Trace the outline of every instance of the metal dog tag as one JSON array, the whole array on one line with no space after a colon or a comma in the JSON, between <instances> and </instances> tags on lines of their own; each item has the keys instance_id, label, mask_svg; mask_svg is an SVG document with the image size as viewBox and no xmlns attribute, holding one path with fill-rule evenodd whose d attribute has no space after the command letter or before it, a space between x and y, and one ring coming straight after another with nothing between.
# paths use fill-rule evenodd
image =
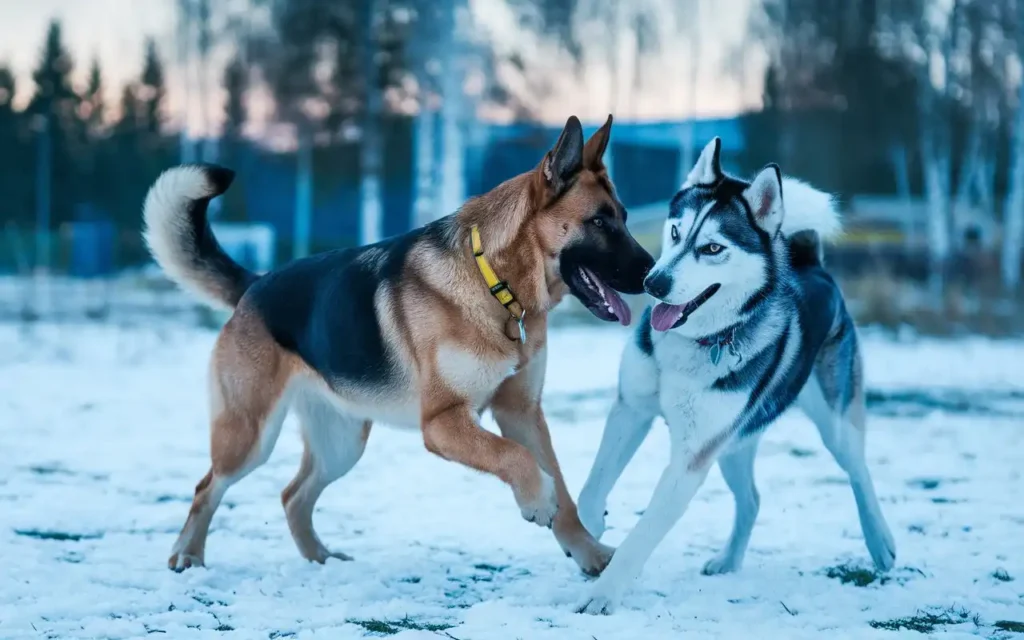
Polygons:
<instances>
[{"instance_id":1,"label":"metal dog tag","mask_svg":"<svg viewBox=\"0 0 1024 640\"><path fill-rule=\"evenodd\" d=\"M716 343L711 346L709 353L710 359L713 365L717 366L721 360L722 350L720 343Z\"/></svg>"}]
</instances>

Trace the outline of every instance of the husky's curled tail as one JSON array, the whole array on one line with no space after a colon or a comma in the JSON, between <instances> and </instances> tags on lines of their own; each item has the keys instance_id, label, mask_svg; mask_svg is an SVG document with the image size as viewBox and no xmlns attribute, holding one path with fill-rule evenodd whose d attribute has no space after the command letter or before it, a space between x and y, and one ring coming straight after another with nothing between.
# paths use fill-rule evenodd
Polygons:
<instances>
[{"instance_id":1,"label":"husky's curled tail","mask_svg":"<svg viewBox=\"0 0 1024 640\"><path fill-rule=\"evenodd\" d=\"M819 190L798 179L787 177L782 179L782 194L785 212L780 231L789 240L790 264L795 267L810 266L823 263L824 257L823 242L836 239L842 233L842 225L836 201L830 194Z\"/></svg>"}]
</instances>

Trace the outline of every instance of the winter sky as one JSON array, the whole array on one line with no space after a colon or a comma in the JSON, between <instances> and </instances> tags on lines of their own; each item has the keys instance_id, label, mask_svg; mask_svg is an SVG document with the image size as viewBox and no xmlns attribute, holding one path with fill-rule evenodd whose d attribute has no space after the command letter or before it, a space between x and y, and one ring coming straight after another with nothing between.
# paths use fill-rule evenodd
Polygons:
<instances>
[{"instance_id":1,"label":"winter sky","mask_svg":"<svg viewBox=\"0 0 1024 640\"><path fill-rule=\"evenodd\" d=\"M610 76L606 64L607 54L593 52L578 81L564 70L567 62L538 44L522 47L522 37L502 0L470 0L475 17L481 27L492 35L499 48L517 45L534 56L533 67L551 70L553 90L538 106L544 120L561 123L570 112L594 122L613 110L620 119L658 120L679 118L689 114L692 105L689 93L692 46L686 34L693 23L698 24L700 34L696 110L700 116L728 115L758 101L759 54L748 48L745 65L727 64L735 57L745 31L751 0L704 0L698 15L688 8L695 0L647 0L646 4L659 7L666 19L658 21L667 29L661 53L644 61L639 91L632 88L633 59L631 42L622 42L618 104L612 105ZM154 36L167 63L173 63L175 17L173 0L0 0L0 61L14 67L19 79L18 103L25 103L31 91L31 69L36 65L48 21L55 16L62 20L66 42L76 61L76 81L83 82L91 57L98 57L103 65L109 101L115 104L122 85L138 75L145 37ZM169 69L169 110L175 122L182 118L182 75L173 68ZM201 128L200 108L193 93L189 119L191 129ZM221 96L216 90L209 99L214 122L219 117ZM726 66L747 68L745 80ZM606 36L595 31L592 42L606 42ZM267 116L267 111L256 104L256 119ZM219 71L213 72L214 82L219 78Z\"/></svg>"}]
</instances>

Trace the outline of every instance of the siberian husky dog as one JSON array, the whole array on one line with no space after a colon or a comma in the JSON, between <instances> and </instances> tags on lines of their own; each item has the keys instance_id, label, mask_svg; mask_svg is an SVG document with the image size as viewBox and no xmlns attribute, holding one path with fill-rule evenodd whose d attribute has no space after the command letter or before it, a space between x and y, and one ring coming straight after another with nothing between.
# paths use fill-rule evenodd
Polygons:
<instances>
[{"instance_id":1,"label":"siberian husky dog","mask_svg":"<svg viewBox=\"0 0 1024 640\"><path fill-rule=\"evenodd\" d=\"M622 543L579 611L609 614L665 535L680 518L716 460L735 499L735 518L727 546L703 567L705 575L739 570L759 508L759 496L753 478L754 459L760 434L794 403L816 424L825 445L850 478L867 548L876 566L883 571L893 567L896 547L879 505L865 459L865 410L861 361L855 328L837 285L823 268L821 240L839 233L839 217L830 196L782 175L777 165L768 165L750 183L724 174L720 165L720 142L717 137L706 146L680 191L674 196L664 230L662 255L645 281L645 290L659 301L645 312L622 356L617 400L609 415L597 457L578 501L583 525L599 539L604 530L605 505L609 493L660 414L670 430L670 459L639 522Z\"/></svg>"}]
</instances>

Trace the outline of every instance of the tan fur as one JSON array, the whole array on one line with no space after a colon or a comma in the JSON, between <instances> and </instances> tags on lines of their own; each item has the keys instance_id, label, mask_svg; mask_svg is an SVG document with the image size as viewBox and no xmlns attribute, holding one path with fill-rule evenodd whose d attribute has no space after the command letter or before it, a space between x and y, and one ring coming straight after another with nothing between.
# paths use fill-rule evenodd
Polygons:
<instances>
[{"instance_id":1,"label":"tan fur","mask_svg":"<svg viewBox=\"0 0 1024 640\"><path fill-rule=\"evenodd\" d=\"M295 396L307 444L298 473L281 495L292 534L302 555L313 562L347 555L328 552L313 530L311 516L316 499L327 484L346 472L360 457L373 420L420 426L425 447L438 456L496 476L509 485L525 517L551 526L560 545L587 573L597 574L607 565L613 551L594 540L581 524L557 462L540 402L545 366L547 313L568 291L558 271L558 255L602 202L614 203L614 192L600 159L609 134L610 120L584 147L584 168L568 191L556 201L545 180L548 157L535 170L509 180L487 194L468 201L456 215L457 251L442 250L432 243L420 243L411 249L398 286L381 285L374 300L384 340L400 363L403 388L379 393L328 385L297 357L278 346L244 299L220 334L211 366L211 469L197 487L192 510L168 564L176 570L202 563L209 521L226 488L264 461L276 439L281 408ZM526 313L527 344L508 339L509 312L491 296L471 256L468 232L473 224L480 228L485 253L499 277L507 280ZM317 438L342 438L351 452L327 469ZM491 405L502 433L501 437L479 427L479 413ZM332 412L342 417L341 434L326 431L319 416ZM371 253L360 259L378 259Z\"/></svg>"}]
</instances>

